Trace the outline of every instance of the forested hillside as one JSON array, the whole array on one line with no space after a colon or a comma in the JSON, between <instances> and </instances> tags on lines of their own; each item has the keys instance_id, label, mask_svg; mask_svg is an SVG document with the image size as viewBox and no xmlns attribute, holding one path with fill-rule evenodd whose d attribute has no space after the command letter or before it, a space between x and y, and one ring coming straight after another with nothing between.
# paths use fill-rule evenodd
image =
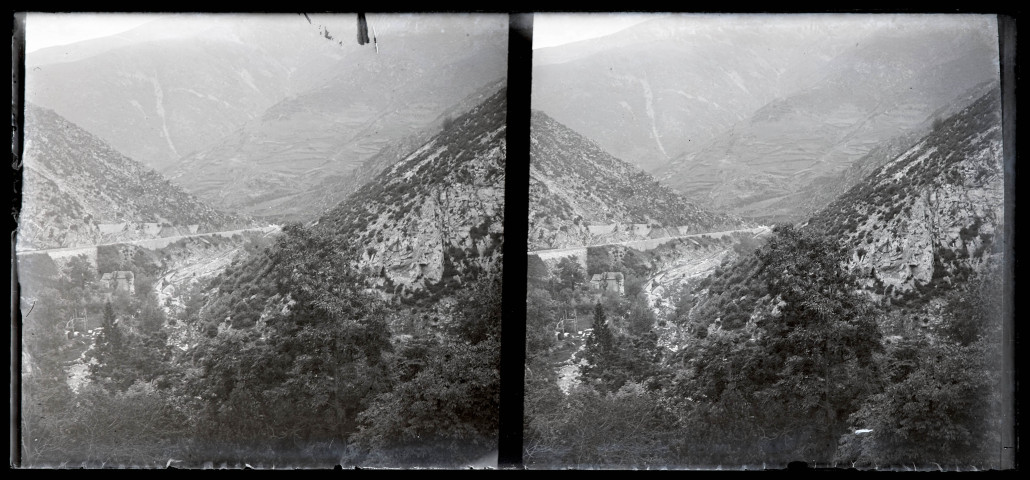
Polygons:
<instances>
[{"instance_id":1,"label":"forested hillside","mask_svg":"<svg viewBox=\"0 0 1030 480\"><path fill-rule=\"evenodd\" d=\"M570 364L554 365L565 342L550 335L554 324L528 325L542 332L528 345L526 459L527 465L690 466L782 466L792 461L865 468L968 469L1000 468L1006 429L1013 424L1004 407L1005 378L1002 369L1002 325L1005 320L1003 189L998 92L989 92L969 107L937 123L934 130L879 168L804 225L778 225L770 238L753 252L726 258L720 267L679 296L673 315L661 320L622 310L605 295L595 305L590 330L578 325L585 340L578 361L578 383L567 381ZM530 284L530 318L543 318L556 304L543 301ZM673 345L656 347L653 338L668 326L669 321L684 333ZM559 268L557 279L576 277L562 274L573 267Z\"/></svg>"},{"instance_id":2,"label":"forested hillside","mask_svg":"<svg viewBox=\"0 0 1030 480\"><path fill-rule=\"evenodd\" d=\"M25 416L24 429L41 443L25 450L31 465L65 461L73 465L164 465L170 458L184 466L221 465L266 467L363 466L463 466L496 451L498 434L501 271L506 93L503 89L453 123L310 226L288 224L273 244L240 258L212 280L199 282L172 313L132 305L156 305L157 293L147 289L105 297L86 260L73 262L54 287L66 300L48 310L30 312L41 322L26 333L53 340L32 344L23 405L34 405ZM76 393L63 380L66 365L54 360L73 340L88 352L89 375ZM66 340L59 308L79 308L83 305L103 313L100 327ZM105 255L104 262L121 269L118 256ZM87 430L110 422L117 430ZM190 334L188 345L168 337ZM30 311L32 299L23 297L22 312ZM404 277L412 269L421 269L422 276ZM404 244L420 250L414 258Z\"/></svg>"}]
</instances>

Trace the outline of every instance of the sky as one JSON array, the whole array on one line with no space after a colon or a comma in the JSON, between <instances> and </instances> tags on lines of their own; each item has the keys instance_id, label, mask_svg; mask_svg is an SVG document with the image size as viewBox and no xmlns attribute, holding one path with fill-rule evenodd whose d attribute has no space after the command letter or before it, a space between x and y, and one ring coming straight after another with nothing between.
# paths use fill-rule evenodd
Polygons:
<instances>
[{"instance_id":1,"label":"sky","mask_svg":"<svg viewBox=\"0 0 1030 480\"><path fill-rule=\"evenodd\" d=\"M569 14L545 13L535 13L533 23L533 48L538 49L608 35L656 17L654 14L615 13Z\"/></svg>"},{"instance_id":2,"label":"sky","mask_svg":"<svg viewBox=\"0 0 1030 480\"><path fill-rule=\"evenodd\" d=\"M108 13L28 13L26 17L26 53L44 48L112 35L126 31L153 20L161 16L154 14Z\"/></svg>"}]
</instances>

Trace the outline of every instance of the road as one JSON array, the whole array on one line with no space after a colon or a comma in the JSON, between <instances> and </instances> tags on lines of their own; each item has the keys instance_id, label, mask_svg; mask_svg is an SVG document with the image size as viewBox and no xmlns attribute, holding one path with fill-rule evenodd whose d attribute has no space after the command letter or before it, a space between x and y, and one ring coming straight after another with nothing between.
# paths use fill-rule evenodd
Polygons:
<instances>
[{"instance_id":1,"label":"road","mask_svg":"<svg viewBox=\"0 0 1030 480\"><path fill-rule=\"evenodd\" d=\"M133 240L127 240L95 245L90 245L34 250L17 250L17 254L27 254L44 253L51 254L72 253L79 251L94 249L103 246L124 245L129 244L142 246L146 248L155 249L162 248L170 244L183 239L210 236L216 235L224 237L230 237L234 235L249 232L261 231L267 234L281 229L281 225L270 225L262 227L215 232L209 232L186 235Z\"/></svg>"},{"instance_id":2,"label":"road","mask_svg":"<svg viewBox=\"0 0 1030 480\"><path fill-rule=\"evenodd\" d=\"M756 235L768 232L772 228L768 226L760 226L749 229L743 229L713 232L707 232L678 236L673 236L650 239L633 240L603 244L569 247L558 249L549 249L533 251L528 252L529 255L538 255L550 257L569 255L573 255L587 248L594 247L617 246L617 245L633 247L637 245L645 245L644 251L658 247L657 246L676 239L691 238L699 238L703 236L714 237L721 237L737 233L751 233Z\"/></svg>"}]
</instances>

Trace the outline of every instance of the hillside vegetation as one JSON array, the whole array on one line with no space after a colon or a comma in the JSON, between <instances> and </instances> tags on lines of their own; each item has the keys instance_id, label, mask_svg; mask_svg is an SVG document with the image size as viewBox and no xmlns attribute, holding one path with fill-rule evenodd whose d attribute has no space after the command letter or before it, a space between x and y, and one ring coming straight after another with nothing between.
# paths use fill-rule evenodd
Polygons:
<instances>
[{"instance_id":1,"label":"hillside vegetation","mask_svg":"<svg viewBox=\"0 0 1030 480\"><path fill-rule=\"evenodd\" d=\"M638 168L608 154L594 143L539 111L532 113L530 163L529 240L530 250L575 246L643 238L649 235L632 233L632 224L644 224L649 230L669 227L678 234L737 228L744 223L734 217L713 213L687 201ZM601 242L589 230L589 225L609 225L617 223L622 226ZM677 227L686 227L681 233Z\"/></svg>"},{"instance_id":2,"label":"hillside vegetation","mask_svg":"<svg viewBox=\"0 0 1030 480\"><path fill-rule=\"evenodd\" d=\"M245 227L251 223L247 218L220 211L197 199L153 170L117 152L105 142L51 111L28 103L25 112L25 159L23 173L22 208L19 217L19 248L38 249L100 244L155 236L144 229L144 223L158 224L158 230L162 227L177 227L176 234L189 233L188 225L197 225L197 232L228 230ZM111 235L101 231L99 224L117 224L126 223L121 231Z\"/></svg>"},{"instance_id":3,"label":"hillside vegetation","mask_svg":"<svg viewBox=\"0 0 1030 480\"><path fill-rule=\"evenodd\" d=\"M480 459L496 449L498 430L504 159L506 92L502 89L454 122L310 226L287 224L273 243L238 256L216 277L190 283L161 309L158 301L169 293L146 288L106 295L85 258L71 262L64 272L53 272L54 285L39 287L21 299L23 313L38 303L25 330L33 341L22 405L28 405L23 428L37 444L26 444L26 464L162 466L171 458L185 466L324 467L334 465L459 467ZM179 267L177 249L155 256L128 248L105 248L97 258L107 268L131 268L150 275ZM74 392L65 380L67 364L50 359L70 356L69 343L86 352L87 377ZM64 321L73 309L85 309L94 323L85 335L66 334ZM116 430L92 431L95 425L114 425ZM418 247L417 257L397 245Z\"/></svg>"},{"instance_id":4,"label":"hillside vegetation","mask_svg":"<svg viewBox=\"0 0 1030 480\"><path fill-rule=\"evenodd\" d=\"M556 364L567 355L565 341L545 334L526 344L532 375L527 374L525 462L537 466L567 465L640 467L665 465L769 467L799 460L818 465L845 465L866 468L976 469L1001 468L1008 460L999 455L1013 419L1005 414L1002 330L1006 302L1003 275L1003 185L998 92L989 92L965 109L937 123L933 130L877 169L803 226L784 224L752 252L729 257L705 279L688 284L667 320L685 333L668 346L652 341L667 325L605 297L595 304L589 331L579 324L583 347L570 364ZM530 285L530 319L568 317L537 289ZM574 266L566 264L556 275L575 280ZM567 382L567 371L578 371L579 384Z\"/></svg>"}]
</instances>

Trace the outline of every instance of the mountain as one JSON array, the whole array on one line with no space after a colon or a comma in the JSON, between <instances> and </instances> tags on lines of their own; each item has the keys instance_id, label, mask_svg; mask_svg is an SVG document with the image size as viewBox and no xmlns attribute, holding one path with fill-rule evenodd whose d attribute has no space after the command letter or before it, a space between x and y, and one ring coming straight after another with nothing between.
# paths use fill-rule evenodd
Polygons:
<instances>
[{"instance_id":1,"label":"mountain","mask_svg":"<svg viewBox=\"0 0 1030 480\"><path fill-rule=\"evenodd\" d=\"M105 142L50 110L27 103L24 120L25 141L24 148L22 207L19 217L19 247L23 249L40 249L101 244L127 240L241 228L252 223L247 219L216 210L171 183L158 173L119 153Z\"/></svg>"},{"instance_id":2,"label":"mountain","mask_svg":"<svg viewBox=\"0 0 1030 480\"><path fill-rule=\"evenodd\" d=\"M457 17L399 18L404 23L379 23L379 53L367 48L335 66L334 76L316 87L285 97L215 144L185 156L168 172L171 178L207 200L232 206L255 215L318 214L291 208L283 212L282 200L294 197L332 175L349 175L365 160L399 140L446 120L447 111L489 84L494 84L505 77L507 38L505 19L500 16L472 18ZM306 194L296 201L304 204Z\"/></svg>"},{"instance_id":3,"label":"mountain","mask_svg":"<svg viewBox=\"0 0 1030 480\"><path fill-rule=\"evenodd\" d=\"M536 250L662 237L742 227L742 222L729 216L712 213L686 201L641 170L608 154L595 143L539 111L532 113L531 136L529 249Z\"/></svg>"},{"instance_id":4,"label":"mountain","mask_svg":"<svg viewBox=\"0 0 1030 480\"><path fill-rule=\"evenodd\" d=\"M988 81L973 88L964 95L931 115L933 122L925 122L904 134L881 142L874 147L864 156L853 163L837 177L823 181L816 181L804 186L796 193L780 199L766 206L764 216L769 223L785 221L792 222L801 221L809 218L862 181L883 164L895 158L933 130L934 125L966 108L982 96L999 87L994 81Z\"/></svg>"},{"instance_id":5,"label":"mountain","mask_svg":"<svg viewBox=\"0 0 1030 480\"><path fill-rule=\"evenodd\" d=\"M867 33L832 16L814 22L810 16L791 16L664 15L608 36L534 51L533 106L595 142L612 154L652 173L684 155L696 152L738 122L743 121L764 105L819 81L818 71L833 58L862 38Z\"/></svg>"},{"instance_id":6,"label":"mountain","mask_svg":"<svg viewBox=\"0 0 1030 480\"><path fill-rule=\"evenodd\" d=\"M1000 262L1003 246L999 237L1004 227L1004 193L999 90L991 90L958 113L939 122L934 130L896 157L875 170L869 176L811 218L797 236L823 239L840 249L843 270L855 278L857 288L878 305L902 311L915 311L924 318L939 318L945 313L940 309L949 292L962 290L975 278L992 275L992 267ZM764 312L776 311L776 303L757 275L773 257L768 253L749 256L721 268L699 286L700 300L689 317L705 323L690 328L711 329L711 321L721 317L720 328L738 329ZM815 276L820 272L808 271L806 275Z\"/></svg>"},{"instance_id":7,"label":"mountain","mask_svg":"<svg viewBox=\"0 0 1030 480\"><path fill-rule=\"evenodd\" d=\"M459 287L482 275L500 271L500 258L503 239L504 173L506 135L506 89L502 89L475 108L454 120L448 128L381 174L319 220L317 228L337 232L346 248L358 253L360 266L371 268L380 278L377 284L388 293L398 293L403 298L410 292L428 288L434 295L442 289Z\"/></svg>"},{"instance_id":8,"label":"mountain","mask_svg":"<svg viewBox=\"0 0 1030 480\"><path fill-rule=\"evenodd\" d=\"M1000 238L1004 228L1004 182L999 91L994 88L957 114L938 122L933 131L896 158L880 167L868 178L814 216L808 225L840 236L850 253L849 267L860 274L864 286L875 294L896 297L906 293L926 295L939 288L964 282L994 257L1000 257L1002 245Z\"/></svg>"},{"instance_id":9,"label":"mountain","mask_svg":"<svg viewBox=\"0 0 1030 480\"><path fill-rule=\"evenodd\" d=\"M682 154L655 176L677 191L708 206L745 216L782 215L803 218L804 212L794 208L808 185L832 182L859 159L888 140L911 133L926 133L938 113L967 99L971 91L983 91L983 85L998 81L997 40L972 23L958 26L943 22L916 29L882 31L834 58L819 70L825 74L816 84L774 100L719 135L699 151Z\"/></svg>"},{"instance_id":10,"label":"mountain","mask_svg":"<svg viewBox=\"0 0 1030 480\"><path fill-rule=\"evenodd\" d=\"M298 15L206 15L184 14L166 16L116 36L39 50L26 55L26 100L53 110L112 145L117 151L160 171L175 163L180 157L212 145L294 91L304 89L326 78L323 74L346 56L322 38Z\"/></svg>"},{"instance_id":11,"label":"mountain","mask_svg":"<svg viewBox=\"0 0 1030 480\"><path fill-rule=\"evenodd\" d=\"M111 144L115 149L164 173L175 182L209 202L267 218L310 221L343 197L325 194L328 178L346 179L377 152L428 132L435 133L444 122L482 100L482 91L505 80L508 20L502 15L368 15L368 24L376 30L377 46L355 44L356 26L353 15L311 15L312 24L299 14L282 15L170 15L114 37L32 52L27 60L26 95L29 100L58 112ZM331 42L323 29L332 29Z\"/></svg>"},{"instance_id":12,"label":"mountain","mask_svg":"<svg viewBox=\"0 0 1030 480\"><path fill-rule=\"evenodd\" d=\"M277 213L270 216L266 215L262 218L280 218L286 221L316 219L367 183L371 182L383 171L398 162L439 133L457 117L467 112L480 104L505 86L505 80L499 80L483 87L443 112L429 125L406 136L395 140L381 149L376 154L361 162L348 171L333 173L327 172L312 181L318 182L301 192L263 203Z\"/></svg>"},{"instance_id":13,"label":"mountain","mask_svg":"<svg viewBox=\"0 0 1030 480\"><path fill-rule=\"evenodd\" d=\"M592 140L617 157L641 167L690 200L711 209L747 217L804 220L833 197L818 195L822 203L805 206L814 192L833 182L852 164L885 142L925 135L934 120L965 106L971 91L999 78L996 27L992 16L944 15L914 16L896 15L682 15L657 17L608 36L534 51L533 106Z\"/></svg>"},{"instance_id":14,"label":"mountain","mask_svg":"<svg viewBox=\"0 0 1030 480\"><path fill-rule=\"evenodd\" d=\"M331 266L343 262L358 277L347 279L377 290L381 297L404 306L434 308L440 300L487 278L499 277L502 253L506 114L506 89L501 89L481 104L456 119L447 128L397 162L310 225L288 224L278 244L233 266L214 281L205 301L211 310L206 316L216 324L231 314L234 327L253 325L260 319L284 308L293 289L301 289L306 281L303 277L274 278L267 273L296 261L318 269L314 277L329 275ZM247 308L232 307L243 300ZM249 296L257 291L264 292L256 297Z\"/></svg>"},{"instance_id":15,"label":"mountain","mask_svg":"<svg viewBox=\"0 0 1030 480\"><path fill-rule=\"evenodd\" d=\"M689 314L676 316L678 349L669 362L676 386L666 398L687 398L684 407L699 413L691 430L720 442L745 442L757 461L784 462L799 456L862 466L910 464L930 470L943 462L991 469L1008 460L997 456L1013 419L1001 395L1011 380L1005 370L1003 325L1012 318L1006 308L1003 229L1004 189L999 91L995 88L958 113L943 119L927 134L801 226L780 225L761 248L724 265L698 284L682 305ZM725 451L715 450L702 462L725 461ZM782 442L768 440L800 432L801 439ZM761 398L761 403L741 402L741 398Z\"/></svg>"},{"instance_id":16,"label":"mountain","mask_svg":"<svg viewBox=\"0 0 1030 480\"><path fill-rule=\"evenodd\" d=\"M93 257L75 256L62 268L46 254L28 254L21 303L26 326L22 344L28 353L24 363L27 464L51 464L70 452L84 464L154 465L171 457L187 459L193 444L215 451L179 463L200 466L215 459L262 468L339 465L362 467L453 468L486 462L496 455L499 427L504 180L507 90L500 89L388 168L313 225L291 223L282 227L169 241L161 250L126 244L97 247ZM91 417L125 434L107 443L74 433ZM174 405L187 405L194 421L176 413L153 430L153 411L174 412ZM62 167L63 178L88 178L72 168L92 163L82 160ZM166 195L178 211L195 211L201 207ZM46 139L72 130L70 124L44 130ZM120 449L126 434L133 438L129 451ZM112 174L111 181L129 183L129 179ZM98 279L98 271L119 273ZM89 444L94 453L74 447Z\"/></svg>"}]
</instances>

